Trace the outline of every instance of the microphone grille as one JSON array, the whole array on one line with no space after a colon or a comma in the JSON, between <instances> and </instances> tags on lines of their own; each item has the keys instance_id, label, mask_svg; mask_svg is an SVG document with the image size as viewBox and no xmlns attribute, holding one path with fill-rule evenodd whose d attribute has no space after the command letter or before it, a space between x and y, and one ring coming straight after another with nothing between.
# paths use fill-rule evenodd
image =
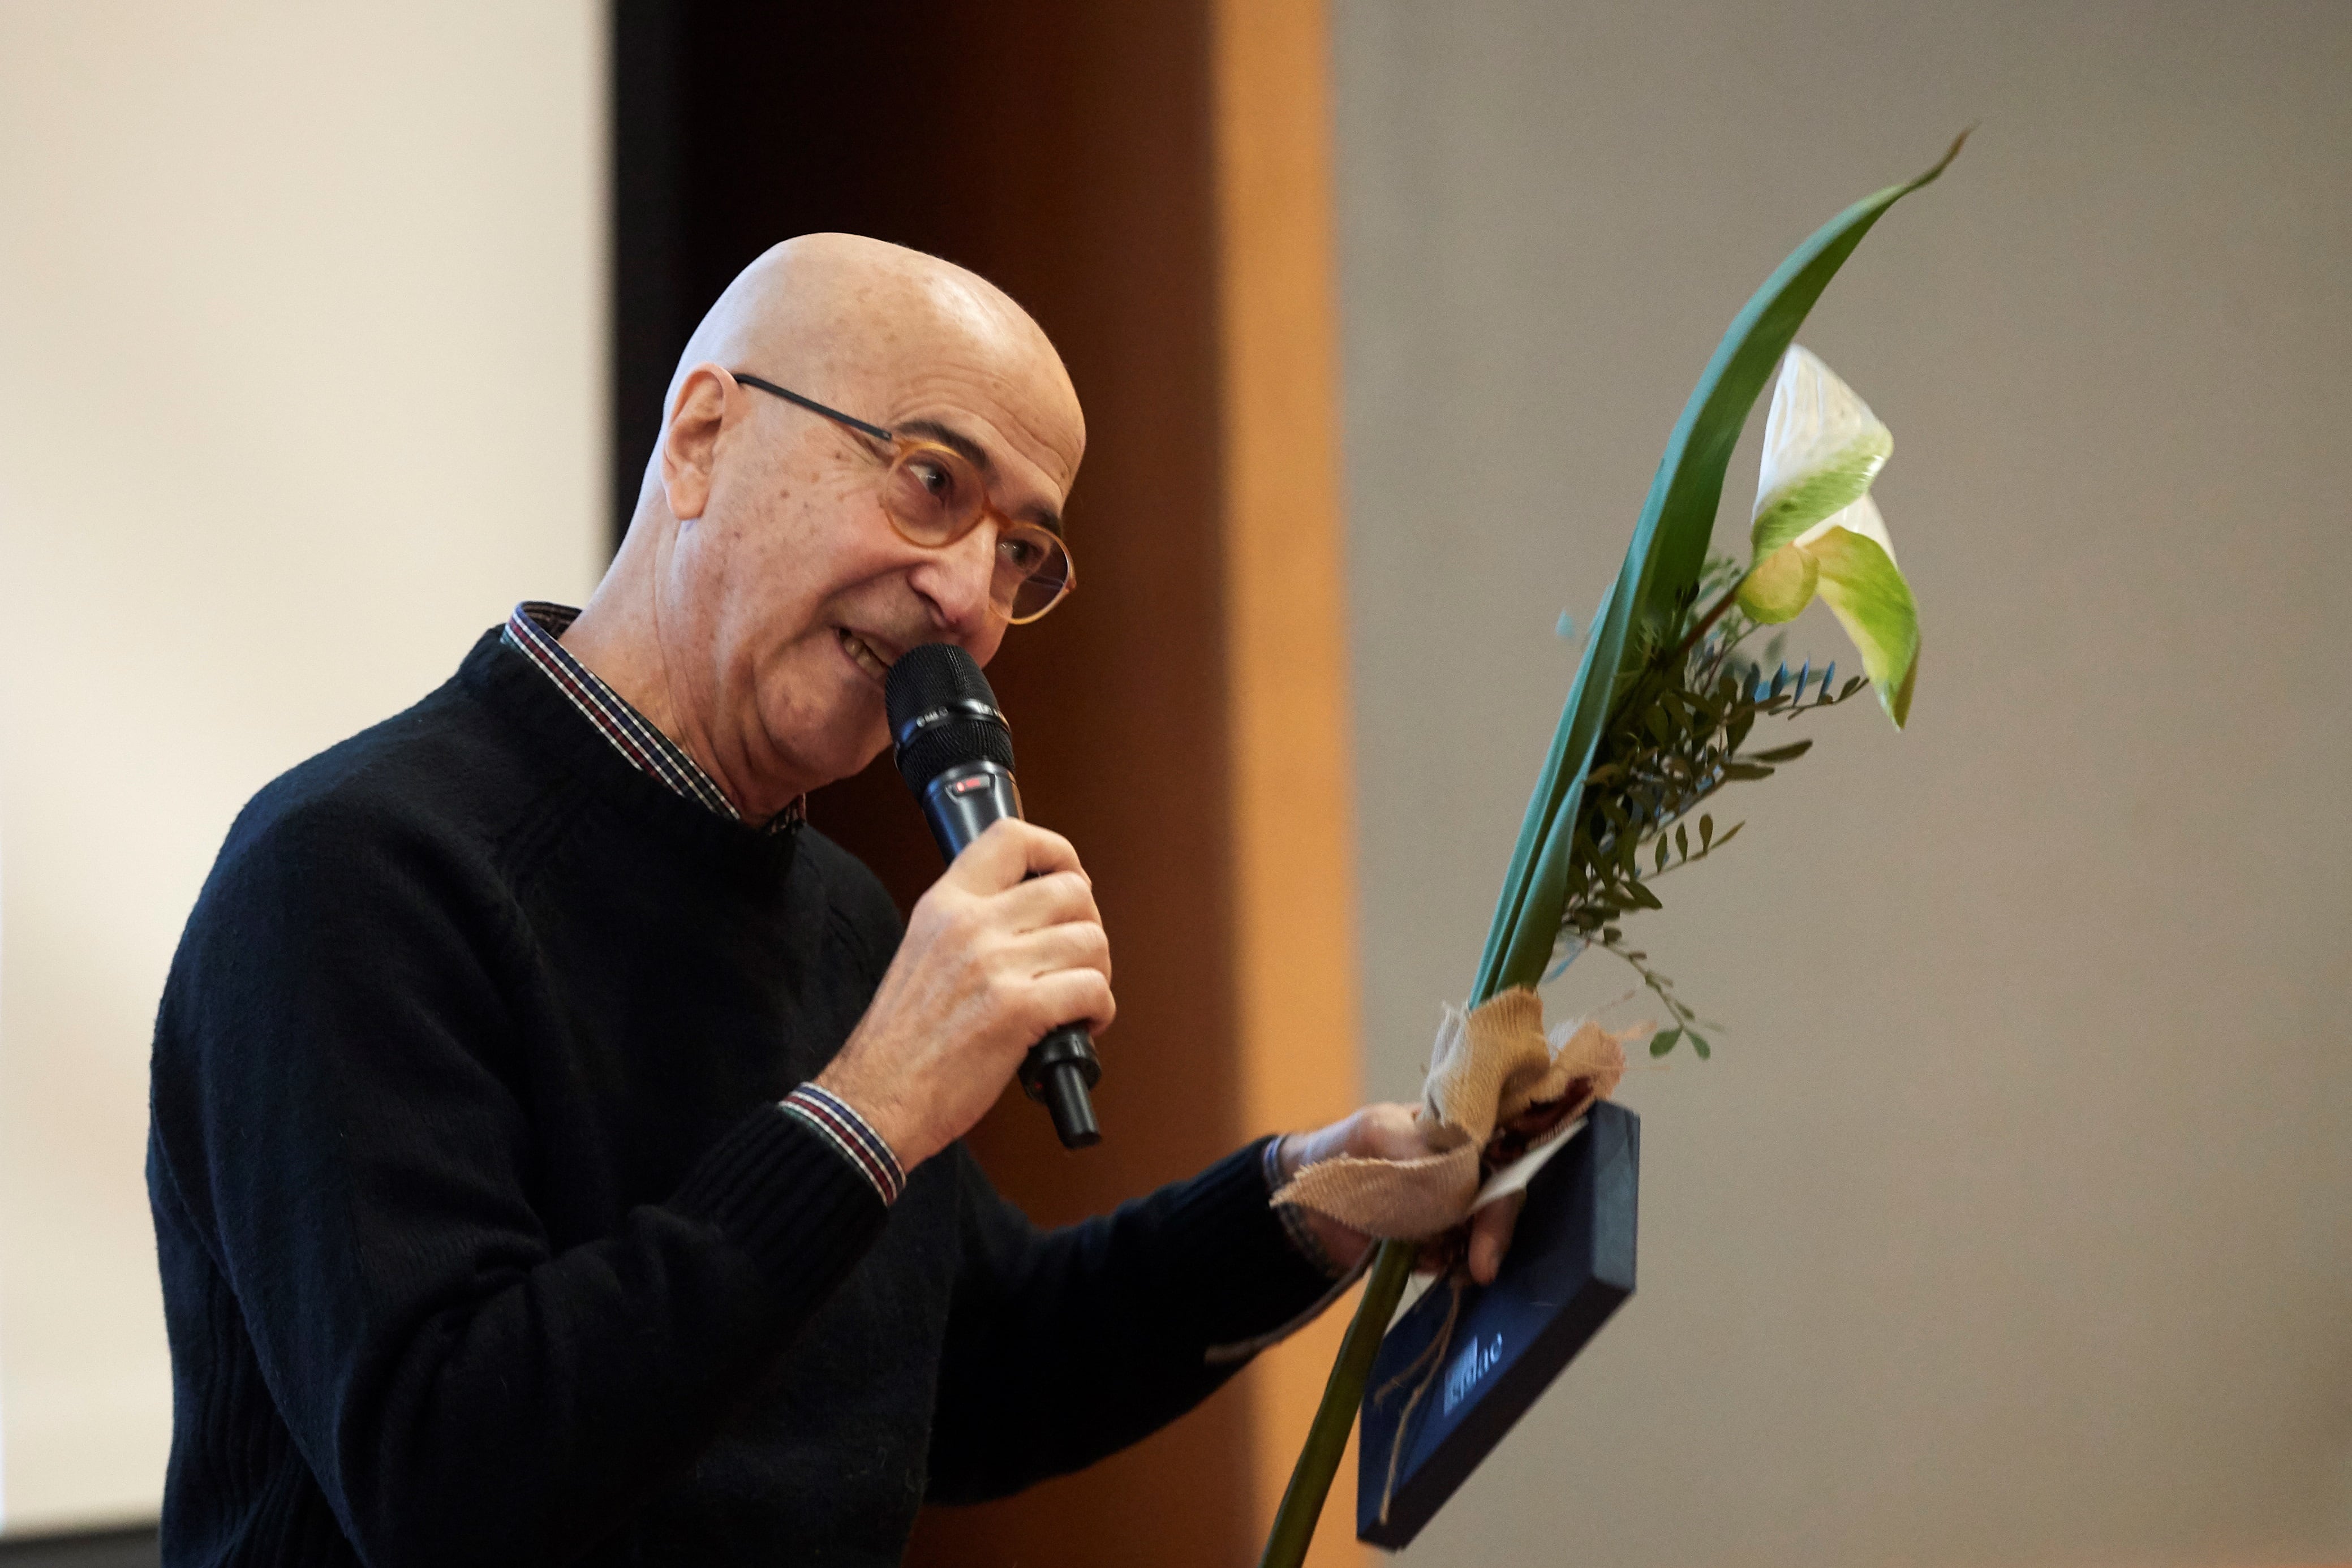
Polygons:
<instances>
[{"instance_id":1,"label":"microphone grille","mask_svg":"<svg viewBox=\"0 0 2352 1568\"><path fill-rule=\"evenodd\" d=\"M886 702L894 735L910 719L925 712L957 703L977 702L993 709L997 705L992 690L976 662L961 647L948 643L932 643L908 649L892 666L887 681Z\"/></svg>"},{"instance_id":2,"label":"microphone grille","mask_svg":"<svg viewBox=\"0 0 2352 1568\"><path fill-rule=\"evenodd\" d=\"M886 685L886 706L894 738L898 739L897 762L905 782L919 793L943 770L966 762L991 761L1011 769L1014 756L1008 728L997 708L994 694L975 661L962 649L950 643L929 643L908 650L893 665ZM946 716L908 733L912 721L944 711Z\"/></svg>"}]
</instances>

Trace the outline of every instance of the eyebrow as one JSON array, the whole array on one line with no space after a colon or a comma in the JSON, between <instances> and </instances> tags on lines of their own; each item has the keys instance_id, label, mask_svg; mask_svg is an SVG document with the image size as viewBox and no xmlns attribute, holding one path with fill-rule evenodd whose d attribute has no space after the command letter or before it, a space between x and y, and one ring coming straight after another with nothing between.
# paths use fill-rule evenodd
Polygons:
<instances>
[{"instance_id":1,"label":"eyebrow","mask_svg":"<svg viewBox=\"0 0 2352 1568\"><path fill-rule=\"evenodd\" d=\"M918 434L933 440L963 456L985 476L994 473L992 462L986 449L967 435L934 420L918 419L906 422L894 428L893 434ZM1059 538L1065 536L1060 515L1047 507L1033 506L1024 510L1025 518L1041 526Z\"/></svg>"}]
</instances>

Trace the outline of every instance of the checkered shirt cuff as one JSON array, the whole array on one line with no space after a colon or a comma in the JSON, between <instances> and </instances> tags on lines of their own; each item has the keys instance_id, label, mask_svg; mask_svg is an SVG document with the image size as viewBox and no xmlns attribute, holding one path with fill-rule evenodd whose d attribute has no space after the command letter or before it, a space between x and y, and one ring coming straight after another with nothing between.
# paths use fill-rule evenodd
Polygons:
<instances>
[{"instance_id":1,"label":"checkered shirt cuff","mask_svg":"<svg viewBox=\"0 0 2352 1568\"><path fill-rule=\"evenodd\" d=\"M847 1104L811 1082L799 1086L780 1103L784 1110L811 1125L867 1178L887 1206L894 1202L905 1187L906 1176L889 1145Z\"/></svg>"}]
</instances>

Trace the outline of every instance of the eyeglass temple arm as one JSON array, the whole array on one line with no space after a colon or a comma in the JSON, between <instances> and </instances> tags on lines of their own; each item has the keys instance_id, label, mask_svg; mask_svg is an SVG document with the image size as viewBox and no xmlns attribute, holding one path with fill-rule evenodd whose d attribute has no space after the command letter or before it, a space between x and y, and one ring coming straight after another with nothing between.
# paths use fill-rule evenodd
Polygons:
<instances>
[{"instance_id":1,"label":"eyeglass temple arm","mask_svg":"<svg viewBox=\"0 0 2352 1568\"><path fill-rule=\"evenodd\" d=\"M750 373L730 371L738 382L779 397L820 415L886 442L896 439L892 432L835 409Z\"/></svg>"}]
</instances>

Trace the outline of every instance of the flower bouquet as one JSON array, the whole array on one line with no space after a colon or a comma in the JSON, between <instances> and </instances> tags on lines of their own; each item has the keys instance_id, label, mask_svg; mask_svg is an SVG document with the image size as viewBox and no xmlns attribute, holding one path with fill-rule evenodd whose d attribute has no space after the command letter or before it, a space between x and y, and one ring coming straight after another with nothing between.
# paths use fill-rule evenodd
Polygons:
<instances>
[{"instance_id":1,"label":"flower bouquet","mask_svg":"<svg viewBox=\"0 0 2352 1568\"><path fill-rule=\"evenodd\" d=\"M1763 779L1806 752L1811 740L1754 747L1761 721L1797 719L1854 696L1866 682L1898 728L1908 716L1919 660L1917 610L1869 488L1892 450L1892 435L1858 396L1793 338L1822 290L1875 222L1899 199L1936 179L1959 151L1965 133L1926 174L1859 201L1822 226L1781 264L1735 318L1673 430L1619 574L1589 629L1581 661L1518 834L1474 983L1466 1032L1450 1013L1423 1114L1457 1145L1408 1166L1330 1172L1329 1193L1388 1181L1392 1197L1374 1208L1418 1218L1386 1233L1271 1532L1261 1568L1295 1568L1303 1562L1383 1335L1432 1230L1430 1192L1444 1224L1459 1225L1481 1201L1524 1185L1511 1167L1530 1158L1529 1127L1556 1128L1616 1081L1622 1040L1586 1029L1544 1035L1534 988L1591 946L1631 965L1667 1017L1647 1049L1661 1057L1685 1041L1702 1060L1712 1051L1700 1019L1622 930L1629 916L1662 906L1651 883L1728 844L1739 827L1717 828L1710 806L1727 785ZM1728 461L1742 427L1777 364L1747 562L1708 552ZM1817 597L1828 603L1859 652L1864 674L1838 683L1834 664L1788 671L1774 637L1759 658L1750 644L1761 629L1791 620ZM1511 1062L1465 1072L1459 1041L1481 1034L1482 1017ZM1491 1086L1473 1112L1462 1112L1464 1082ZM1319 1203L1312 1193L1286 1188L1276 1200Z\"/></svg>"}]
</instances>

